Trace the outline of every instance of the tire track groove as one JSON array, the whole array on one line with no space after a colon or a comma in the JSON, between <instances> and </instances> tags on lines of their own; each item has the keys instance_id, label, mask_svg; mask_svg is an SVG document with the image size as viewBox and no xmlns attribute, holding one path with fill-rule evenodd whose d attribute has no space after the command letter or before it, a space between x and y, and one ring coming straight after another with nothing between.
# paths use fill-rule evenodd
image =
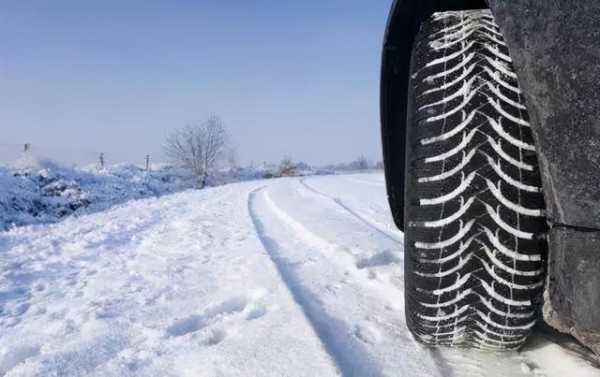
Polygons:
<instances>
[{"instance_id":1,"label":"tire track groove","mask_svg":"<svg viewBox=\"0 0 600 377\"><path fill-rule=\"evenodd\" d=\"M379 234L392 241L398 243L401 245L404 243L403 237L399 237L388 232L382 229L379 225L368 219L347 205L341 200L339 198L335 198L320 191L316 189L307 183L306 184L306 179L299 180L300 184L310 191L328 200L332 201L336 204L342 208L355 218L375 231Z\"/></svg>"},{"instance_id":2,"label":"tire track groove","mask_svg":"<svg viewBox=\"0 0 600 377\"><path fill-rule=\"evenodd\" d=\"M278 272L282 280L294 299L301 309L309 323L320 340L323 347L335 364L341 376L347 377L360 376L378 376L382 374L360 365L359 358L355 357L357 352L366 352L366 350L354 349L343 344L340 340L340 330L346 327L338 320L330 316L319 303L319 297L304 286L300 277L292 264L288 263L281 253L281 247L277 241L271 237L259 215L256 204L258 194L264 193L265 186L250 192L248 202L248 210L258 237Z\"/></svg>"}]
</instances>

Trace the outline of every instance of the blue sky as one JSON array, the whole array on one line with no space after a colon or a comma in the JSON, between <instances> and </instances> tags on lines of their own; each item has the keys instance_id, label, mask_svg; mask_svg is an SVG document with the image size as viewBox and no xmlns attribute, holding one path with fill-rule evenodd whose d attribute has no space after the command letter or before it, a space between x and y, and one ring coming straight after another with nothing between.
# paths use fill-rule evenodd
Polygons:
<instances>
[{"instance_id":1,"label":"blue sky","mask_svg":"<svg viewBox=\"0 0 600 377\"><path fill-rule=\"evenodd\" d=\"M278 161L285 153L310 163L324 163L349 160L363 154L374 160L380 159L378 96L381 43L391 0L322 0L288 1L265 0L113 1L12 0L3 2L0 23L0 149L28 141L48 155L61 160L84 160L103 150L111 162L140 162L147 153L161 160L161 147L167 134L176 128L202 121L212 114L220 116L237 142L241 162Z\"/></svg>"}]
</instances>

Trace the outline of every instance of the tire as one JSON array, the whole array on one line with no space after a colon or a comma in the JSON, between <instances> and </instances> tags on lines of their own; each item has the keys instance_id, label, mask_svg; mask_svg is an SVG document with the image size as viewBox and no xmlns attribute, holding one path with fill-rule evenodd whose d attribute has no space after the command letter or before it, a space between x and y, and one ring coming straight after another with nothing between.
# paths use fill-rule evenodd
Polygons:
<instances>
[{"instance_id":1,"label":"tire","mask_svg":"<svg viewBox=\"0 0 600 377\"><path fill-rule=\"evenodd\" d=\"M408 106L405 212L405 275L407 324L416 339L426 344L501 350L517 349L523 344L537 321L543 288L547 245L545 240L546 226L543 195L535 148L526 108L503 37L489 9L437 13L423 23L413 49Z\"/></svg>"}]
</instances>

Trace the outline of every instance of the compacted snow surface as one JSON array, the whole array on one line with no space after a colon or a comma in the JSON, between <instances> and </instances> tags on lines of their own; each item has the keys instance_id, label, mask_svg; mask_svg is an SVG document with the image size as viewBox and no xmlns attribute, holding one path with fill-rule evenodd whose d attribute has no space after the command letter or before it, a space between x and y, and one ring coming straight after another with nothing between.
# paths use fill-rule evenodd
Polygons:
<instances>
[{"instance_id":1,"label":"compacted snow surface","mask_svg":"<svg viewBox=\"0 0 600 377\"><path fill-rule=\"evenodd\" d=\"M403 308L403 235L394 228L386 201L382 174L297 178L250 182L129 202L103 212L66 219L56 224L27 226L0 233L0 375L13 376L453 376L600 376L600 372L557 346L536 337L521 353L496 354L462 350L430 349L416 343L405 328Z\"/></svg>"}]
</instances>

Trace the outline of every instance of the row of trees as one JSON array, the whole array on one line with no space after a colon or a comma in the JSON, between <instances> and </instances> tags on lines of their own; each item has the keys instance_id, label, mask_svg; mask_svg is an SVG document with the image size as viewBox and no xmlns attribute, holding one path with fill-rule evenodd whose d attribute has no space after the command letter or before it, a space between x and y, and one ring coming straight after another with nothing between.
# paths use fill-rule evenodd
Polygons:
<instances>
[{"instance_id":1,"label":"row of trees","mask_svg":"<svg viewBox=\"0 0 600 377\"><path fill-rule=\"evenodd\" d=\"M363 171L377 169L383 169L383 163L384 162L380 161L373 163L364 156L360 156L354 160L347 163L342 163L324 166L323 168L328 170L339 171Z\"/></svg>"}]
</instances>

